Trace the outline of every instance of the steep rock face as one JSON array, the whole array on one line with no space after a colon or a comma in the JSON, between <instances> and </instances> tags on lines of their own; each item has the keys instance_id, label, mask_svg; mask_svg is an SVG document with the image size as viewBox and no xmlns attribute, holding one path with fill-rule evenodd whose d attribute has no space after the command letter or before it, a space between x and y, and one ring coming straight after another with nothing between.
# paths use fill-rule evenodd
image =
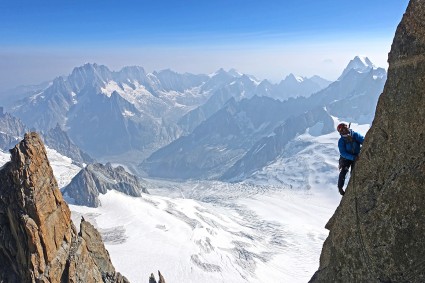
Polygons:
<instances>
[{"instance_id":1,"label":"steep rock face","mask_svg":"<svg viewBox=\"0 0 425 283\"><path fill-rule=\"evenodd\" d=\"M11 150L11 162L4 165L0 171L0 282L127 282L127 280L114 270L100 237L86 237L77 235L76 230L70 218L70 211L59 190L47 157L44 146L38 134L34 133L25 134L25 139ZM87 224L82 224L81 235L93 235L94 233ZM99 252L90 248L92 245L103 246L103 251ZM110 264L105 269L103 264L99 264L99 257Z\"/></svg>"},{"instance_id":2,"label":"steep rock face","mask_svg":"<svg viewBox=\"0 0 425 283\"><path fill-rule=\"evenodd\" d=\"M63 189L64 194L71 198L75 201L75 204L93 207L97 207L101 204L98 197L100 193L104 194L109 190L114 190L119 191L131 196L140 197L142 192L144 193L148 193L147 189L142 185L139 179L135 176L126 172L124 168L120 166L114 169L109 162L105 165L97 163L89 165L78 173L72 180L70 184Z\"/></svg>"},{"instance_id":3,"label":"steep rock face","mask_svg":"<svg viewBox=\"0 0 425 283\"><path fill-rule=\"evenodd\" d=\"M360 158L341 203L327 225L331 232L324 244L320 260L320 266L310 282L425 282L425 270L423 266L425 250L425 241L423 237L425 233L425 216L423 212L425 208L425 149L423 140L425 136L424 124L425 118L425 2L420 0L411 0L404 16L397 29L389 57L389 69L387 82L378 103L376 114L372 127L367 134Z\"/></svg>"}]
</instances>

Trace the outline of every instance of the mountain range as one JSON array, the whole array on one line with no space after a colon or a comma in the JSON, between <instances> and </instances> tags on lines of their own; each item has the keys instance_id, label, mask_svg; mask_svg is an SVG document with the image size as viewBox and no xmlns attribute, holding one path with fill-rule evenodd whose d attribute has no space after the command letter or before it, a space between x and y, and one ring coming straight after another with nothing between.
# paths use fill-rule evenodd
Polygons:
<instances>
[{"instance_id":1,"label":"mountain range","mask_svg":"<svg viewBox=\"0 0 425 283\"><path fill-rule=\"evenodd\" d=\"M69 76L58 77L50 83L25 89L25 94L15 94L19 100L9 104L7 116L16 117L25 128L35 129L42 133L46 144L81 164L93 163L95 159L127 165L133 172L143 176L183 179L190 178L201 178L231 180L240 180L273 161L282 153L287 142L312 127L323 127L319 130L324 134L333 130L331 115L354 122L370 123L374 113L374 106L386 80L386 71L373 65L369 59L356 56L347 66L338 80L332 83L317 76L304 78L290 74L278 84L273 84L266 80L259 81L252 76L240 73L233 69L228 71L221 69L209 75L180 74L170 70L148 73L141 67L126 67L119 71L111 71L104 65L90 64L75 68ZM7 142L5 137L3 143L13 143L21 133Z\"/></svg>"},{"instance_id":2,"label":"mountain range","mask_svg":"<svg viewBox=\"0 0 425 283\"><path fill-rule=\"evenodd\" d=\"M366 57L354 57L335 82L289 75L276 85L233 70L221 70L209 75L179 74L170 70L147 73L140 67L126 67L117 73L95 63L76 68L71 74L37 86L22 87L7 94L0 111L0 282L130 282L145 282L151 272L158 269L159 282L165 283L163 275L177 282L308 282L382 282L424 282L425 274L422 264L425 250L424 208L425 150L423 145L425 114L425 26L425 6L422 0L411 0L397 29L388 59L389 70L378 68ZM338 195L336 188L339 133L334 129L340 121L352 122L355 130L366 136L343 196ZM24 134L23 140L5 153ZM148 282L157 283L152 274ZM152 178L141 179L142 174Z\"/></svg>"},{"instance_id":3,"label":"mountain range","mask_svg":"<svg viewBox=\"0 0 425 283\"><path fill-rule=\"evenodd\" d=\"M374 108L386 80L386 74L385 69L363 64L371 60L356 57L348 65L339 79L324 89L307 97L291 98L283 101L275 100L265 96L254 96L239 100L233 99L228 100L224 106L194 128L190 134L179 138L168 145L156 151L139 166L150 176L165 178L193 178L198 179L209 178L227 180L240 181L272 162L283 153L287 143L310 128L314 128L321 134L327 134L334 130L332 115L352 122L370 123L374 115ZM207 103L202 107L206 108Z\"/></svg>"},{"instance_id":4,"label":"mountain range","mask_svg":"<svg viewBox=\"0 0 425 283\"><path fill-rule=\"evenodd\" d=\"M222 69L210 75L179 74L170 70L148 73L141 67L126 67L117 72L109 70L106 66L94 64L87 64L74 69L70 75L56 78L50 83L31 88L21 88L11 92L19 100L12 103L10 95L6 105L10 105L6 110L23 121L28 127L47 132L58 125L67 132L73 142L94 157L100 157L119 154L134 150L146 155L176 139L194 128L193 123L198 123L223 106L226 101L232 97L240 99L258 94L285 99L284 92L286 79L278 85L270 84L271 88L261 88L266 82L259 86L260 82L251 76L240 74L233 69L227 72ZM320 90L327 81L316 77L312 80L306 79L290 88L297 90L291 95L307 95ZM216 106L193 122L191 118L185 125L183 116L209 101L217 101L216 97L225 94ZM305 84L309 85L307 91Z\"/></svg>"}]
</instances>

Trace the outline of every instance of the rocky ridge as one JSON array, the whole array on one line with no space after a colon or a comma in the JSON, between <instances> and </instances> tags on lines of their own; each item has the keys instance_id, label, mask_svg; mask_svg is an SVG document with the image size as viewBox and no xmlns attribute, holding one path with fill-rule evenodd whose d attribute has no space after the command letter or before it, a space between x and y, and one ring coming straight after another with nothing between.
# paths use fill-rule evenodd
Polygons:
<instances>
[{"instance_id":1,"label":"rocky ridge","mask_svg":"<svg viewBox=\"0 0 425 283\"><path fill-rule=\"evenodd\" d=\"M61 194L49 163L43 143L37 133L27 133L21 142L11 150L11 161L4 165L0 171L0 282L128 282L128 280L115 270L99 234L89 222L82 220L79 234L70 218L70 211Z\"/></svg>"},{"instance_id":2,"label":"rocky ridge","mask_svg":"<svg viewBox=\"0 0 425 283\"><path fill-rule=\"evenodd\" d=\"M424 262L425 244L423 237L425 233L425 213L425 195L424 191L425 175L425 149L423 145L425 116L425 2L420 0L411 0L401 22L398 26L389 56L388 78L382 95L380 96L373 125L366 136L360 159L348 185L345 195L335 213L326 226L330 231L322 250L319 270L315 273L310 282L425 282Z\"/></svg>"},{"instance_id":3,"label":"rocky ridge","mask_svg":"<svg viewBox=\"0 0 425 283\"><path fill-rule=\"evenodd\" d=\"M144 193L148 193L147 189L145 188L137 177L129 173L121 166L114 168L109 162L105 165L98 163L88 165L79 172L72 180L70 184L63 189L63 193L68 197L72 198L75 204L79 205L83 205L91 207L97 207L101 205L99 198L98 199L99 194L106 194L108 190L116 190L131 196L140 197L142 192Z\"/></svg>"}]
</instances>

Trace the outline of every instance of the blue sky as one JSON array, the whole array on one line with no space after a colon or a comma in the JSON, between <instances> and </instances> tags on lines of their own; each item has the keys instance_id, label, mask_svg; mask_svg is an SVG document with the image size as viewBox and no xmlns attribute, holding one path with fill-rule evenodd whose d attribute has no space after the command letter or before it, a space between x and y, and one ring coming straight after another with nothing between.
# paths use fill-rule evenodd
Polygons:
<instances>
[{"instance_id":1,"label":"blue sky","mask_svg":"<svg viewBox=\"0 0 425 283\"><path fill-rule=\"evenodd\" d=\"M379 66L386 67L386 60L395 30L407 6L408 0L366 0L348 1L334 0L308 1L304 0L284 1L219 0L211 1L194 0L168 1L157 0L145 1L74 0L70 1L14 1L0 1L0 89L24 83L35 83L71 72L73 67L89 62L104 64L113 69L118 69L126 65L140 65L149 71L170 68L180 72L209 73L221 67L235 68L242 72L277 81L291 72L305 76L317 74L329 79L336 79L348 61L356 55L366 55Z\"/></svg>"}]
</instances>

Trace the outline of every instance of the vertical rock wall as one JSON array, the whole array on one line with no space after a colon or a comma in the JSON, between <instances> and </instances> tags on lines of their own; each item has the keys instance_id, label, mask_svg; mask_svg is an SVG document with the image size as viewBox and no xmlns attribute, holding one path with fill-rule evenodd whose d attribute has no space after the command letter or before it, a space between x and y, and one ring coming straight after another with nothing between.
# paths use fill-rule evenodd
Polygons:
<instances>
[{"instance_id":1,"label":"vertical rock wall","mask_svg":"<svg viewBox=\"0 0 425 283\"><path fill-rule=\"evenodd\" d=\"M388 79L383 92L379 100L373 125L366 136L365 143L354 173L350 181L345 195L335 213L326 226L331 231L324 244L320 260L320 266L310 282L425 282L425 196L425 8L425 0L411 0L402 20L397 29L389 57Z\"/></svg>"}]
</instances>

